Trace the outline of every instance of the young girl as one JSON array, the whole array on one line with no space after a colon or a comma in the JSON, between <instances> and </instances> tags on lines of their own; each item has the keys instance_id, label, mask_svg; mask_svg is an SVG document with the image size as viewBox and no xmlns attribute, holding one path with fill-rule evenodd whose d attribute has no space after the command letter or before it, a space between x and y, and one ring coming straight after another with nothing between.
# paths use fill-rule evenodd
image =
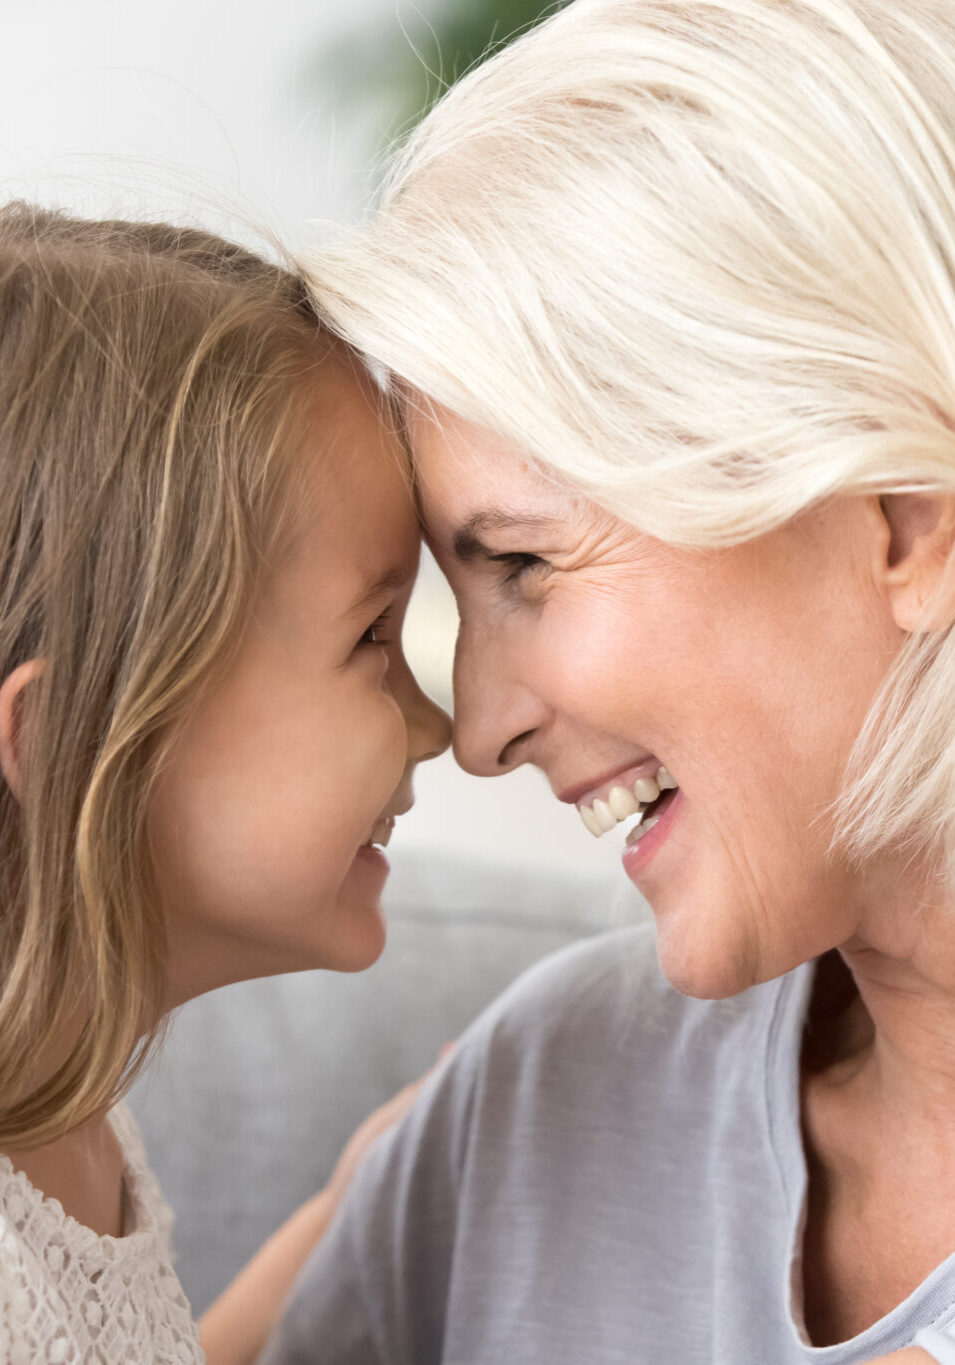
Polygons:
<instances>
[{"instance_id":1,"label":"young girl","mask_svg":"<svg viewBox=\"0 0 955 1365\"><path fill-rule=\"evenodd\" d=\"M83 222L19 204L0 210L0 1100L0 1360L12 1362L194 1362L203 1356L170 1260L167 1216L127 1111L113 1106L150 1055L169 1010L197 994L243 978L304 968L364 969L378 957L386 936L378 901L388 867L379 849L410 802L413 766L447 747L448 719L419 692L400 652L400 623L416 570L419 539L395 436L359 366L322 329L297 278L209 234L155 225ZM294 1271L324 1226L358 1150L391 1111L358 1137L331 1186L290 1222L209 1317L205 1342L210 1360L253 1359Z\"/></svg>"}]
</instances>

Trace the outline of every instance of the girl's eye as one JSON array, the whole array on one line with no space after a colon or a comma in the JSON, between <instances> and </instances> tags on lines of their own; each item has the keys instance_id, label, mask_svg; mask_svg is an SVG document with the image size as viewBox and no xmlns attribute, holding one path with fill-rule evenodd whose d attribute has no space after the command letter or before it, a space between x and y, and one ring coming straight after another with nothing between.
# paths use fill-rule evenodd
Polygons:
<instances>
[{"instance_id":1,"label":"girl's eye","mask_svg":"<svg viewBox=\"0 0 955 1365\"><path fill-rule=\"evenodd\" d=\"M509 568L504 578L504 584L516 584L530 572L547 567L546 561L534 554L522 552L512 552L490 556L492 562L501 563Z\"/></svg>"},{"instance_id":2,"label":"girl's eye","mask_svg":"<svg viewBox=\"0 0 955 1365\"><path fill-rule=\"evenodd\" d=\"M392 610L390 606L378 616L368 627L362 635L358 642L358 647L381 646L390 642L385 638L386 629L392 617Z\"/></svg>"}]
</instances>

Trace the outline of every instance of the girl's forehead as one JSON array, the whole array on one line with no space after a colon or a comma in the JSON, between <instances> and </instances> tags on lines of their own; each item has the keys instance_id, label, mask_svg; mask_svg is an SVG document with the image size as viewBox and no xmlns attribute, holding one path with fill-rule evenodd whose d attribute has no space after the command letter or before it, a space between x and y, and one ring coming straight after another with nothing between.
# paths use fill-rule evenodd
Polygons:
<instances>
[{"instance_id":1,"label":"girl's forehead","mask_svg":"<svg viewBox=\"0 0 955 1365\"><path fill-rule=\"evenodd\" d=\"M309 512L301 514L295 547L269 585L269 595L278 610L291 612L295 621L338 620L358 615L367 607L394 598L409 588L416 574L421 539L418 519L406 482L387 453L369 446L357 446L315 458L312 470L315 484L309 497Z\"/></svg>"},{"instance_id":2,"label":"girl's forehead","mask_svg":"<svg viewBox=\"0 0 955 1365\"><path fill-rule=\"evenodd\" d=\"M361 585L381 578L413 575L420 542L420 531L412 496L407 458L396 430L373 389L358 376L347 358L332 357L319 369L303 438L294 454L289 496L292 506L290 534L282 548L282 561L289 573L280 580L283 589L321 606L327 597L337 603L343 592L360 596Z\"/></svg>"}]
</instances>

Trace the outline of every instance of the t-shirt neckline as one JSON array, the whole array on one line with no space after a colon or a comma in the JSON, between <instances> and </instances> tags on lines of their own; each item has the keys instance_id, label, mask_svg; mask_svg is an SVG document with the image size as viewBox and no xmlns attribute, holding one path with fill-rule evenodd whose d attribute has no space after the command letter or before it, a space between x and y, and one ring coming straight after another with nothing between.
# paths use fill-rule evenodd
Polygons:
<instances>
[{"instance_id":1,"label":"t-shirt neckline","mask_svg":"<svg viewBox=\"0 0 955 1365\"><path fill-rule=\"evenodd\" d=\"M805 1360L818 1365L845 1365L903 1349L922 1325L946 1326L955 1320L955 1250L905 1300L859 1335L829 1346L816 1347L807 1339L802 1318L802 1253L808 1194L808 1168L803 1144L800 1105L801 1088L800 1061L804 1029L812 995L816 965L814 960L791 971L781 981L767 1035L765 1067L768 1129L789 1217L788 1250L784 1296L787 1325Z\"/></svg>"}]
</instances>

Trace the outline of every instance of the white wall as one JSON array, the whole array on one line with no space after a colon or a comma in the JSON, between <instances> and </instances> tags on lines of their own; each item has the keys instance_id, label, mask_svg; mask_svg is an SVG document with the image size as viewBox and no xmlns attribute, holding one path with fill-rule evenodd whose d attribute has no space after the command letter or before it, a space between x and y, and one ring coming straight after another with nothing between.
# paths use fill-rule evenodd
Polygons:
<instances>
[{"instance_id":1,"label":"white wall","mask_svg":"<svg viewBox=\"0 0 955 1365\"><path fill-rule=\"evenodd\" d=\"M382 23L388 0L353 0L347 7L334 0L164 0L162 5L136 0L33 0L4 6L0 64L0 172L6 193L42 194L93 212L122 203L168 213L185 205L211 211L225 198L233 199L248 213L297 236L306 218L349 213L361 192L366 154L351 126L343 127L330 98L325 100L308 79L312 55L352 25Z\"/></svg>"},{"instance_id":2,"label":"white wall","mask_svg":"<svg viewBox=\"0 0 955 1365\"><path fill-rule=\"evenodd\" d=\"M198 218L233 235L253 236L235 217L274 228L294 245L302 241L308 219L350 216L362 202L369 182L367 170L384 115L373 108L361 119L342 113L314 79L315 57L346 30L365 27L369 33L400 24L393 0L193 0L23 0L4 5L0 69L0 180L5 197L20 195L84 212ZM538 774L525 771L491 782L467 778L446 758L419 773L419 803L395 835L395 846L439 844L447 849L519 862L545 858L551 865L586 868L617 859L620 841L609 835L596 846L573 812L558 806ZM447 697L454 626L453 603L433 566L426 566L420 593L412 607L407 634L409 657L433 695Z\"/></svg>"}]
</instances>

